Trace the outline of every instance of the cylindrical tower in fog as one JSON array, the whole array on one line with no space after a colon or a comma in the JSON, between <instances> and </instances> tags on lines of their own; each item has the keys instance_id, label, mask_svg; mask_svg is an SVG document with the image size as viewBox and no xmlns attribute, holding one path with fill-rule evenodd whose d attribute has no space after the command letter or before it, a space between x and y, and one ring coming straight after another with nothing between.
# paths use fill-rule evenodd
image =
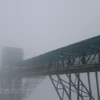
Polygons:
<instances>
[{"instance_id":1,"label":"cylindrical tower in fog","mask_svg":"<svg viewBox=\"0 0 100 100\"><path fill-rule=\"evenodd\" d=\"M0 91L1 89L0 94L0 100L21 100L21 93L22 95L21 91L22 93L21 88L22 78L18 76L17 76L13 78L13 76L7 77L9 76L3 76L5 77L1 77L0 80ZM9 70L16 64L22 61L23 59L23 50L20 48L8 47L4 47L2 50L2 57L1 61L2 59L1 63L2 67L1 70Z\"/></svg>"}]
</instances>

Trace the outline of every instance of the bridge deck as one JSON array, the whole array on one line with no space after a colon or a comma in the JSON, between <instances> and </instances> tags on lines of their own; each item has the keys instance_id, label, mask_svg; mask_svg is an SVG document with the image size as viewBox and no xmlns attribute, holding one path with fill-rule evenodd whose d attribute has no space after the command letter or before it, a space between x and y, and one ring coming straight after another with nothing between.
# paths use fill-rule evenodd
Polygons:
<instances>
[{"instance_id":1,"label":"bridge deck","mask_svg":"<svg viewBox=\"0 0 100 100\"><path fill-rule=\"evenodd\" d=\"M8 69L10 72L11 70L14 75L16 71L17 75L19 73L23 76L28 76L37 75L41 75L39 74L45 75L49 74L49 71L52 74L58 73L62 74L67 73L78 73L87 72L100 71L100 36L98 36L91 38L74 44L61 48L57 49L47 53L41 55L24 61L18 64L14 65L13 69Z\"/></svg>"},{"instance_id":2,"label":"bridge deck","mask_svg":"<svg viewBox=\"0 0 100 100\"><path fill-rule=\"evenodd\" d=\"M63 59L64 57L68 58L74 56L72 57L77 57L81 56L85 54L86 55L93 54L99 52L100 52L100 35L89 39L84 40L80 42L66 46L52 51L46 53L38 56L36 57L34 57L30 59L24 61L18 64L18 66L22 66L20 67L25 66L27 67L32 66L36 66L42 64L47 63L51 61L54 61L56 59Z\"/></svg>"}]
</instances>

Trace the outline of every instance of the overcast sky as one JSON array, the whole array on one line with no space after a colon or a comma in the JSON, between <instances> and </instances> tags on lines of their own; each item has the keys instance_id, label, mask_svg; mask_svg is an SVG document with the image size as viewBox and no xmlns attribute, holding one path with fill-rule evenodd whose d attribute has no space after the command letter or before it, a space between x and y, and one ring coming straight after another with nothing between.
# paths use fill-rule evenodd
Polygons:
<instances>
[{"instance_id":1,"label":"overcast sky","mask_svg":"<svg viewBox=\"0 0 100 100\"><path fill-rule=\"evenodd\" d=\"M23 48L25 55L25 59L36 56L45 52L61 47L65 46L84 39L95 36L100 34L100 0L0 0L0 49L4 46L10 46ZM41 84L36 90L36 91L33 96L34 96L34 100L58 100L57 96L52 85L49 81L50 80L46 79ZM47 98L43 95L46 93L48 94ZM41 95L40 97L36 94L40 93ZM29 100L33 100L32 95ZM51 94L55 96L51 97ZM44 88L44 92L42 92L43 90ZM46 89L45 87L46 84Z\"/></svg>"}]
</instances>

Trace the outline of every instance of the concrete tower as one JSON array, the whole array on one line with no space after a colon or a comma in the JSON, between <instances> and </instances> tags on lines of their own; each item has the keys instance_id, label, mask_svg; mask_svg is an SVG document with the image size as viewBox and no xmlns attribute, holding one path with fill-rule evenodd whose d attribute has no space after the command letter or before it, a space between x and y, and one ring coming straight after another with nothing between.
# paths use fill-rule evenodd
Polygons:
<instances>
[{"instance_id":1,"label":"concrete tower","mask_svg":"<svg viewBox=\"0 0 100 100\"><path fill-rule=\"evenodd\" d=\"M18 76L14 77L13 78L13 74L12 76L1 76L0 79L0 100L21 100L21 96L22 92L21 88L22 84L21 85L22 81L22 78ZM1 72L5 71L9 71L13 68L15 64L23 60L23 50L19 48L8 47L4 47L2 50L2 57L1 66L2 64Z\"/></svg>"}]
</instances>

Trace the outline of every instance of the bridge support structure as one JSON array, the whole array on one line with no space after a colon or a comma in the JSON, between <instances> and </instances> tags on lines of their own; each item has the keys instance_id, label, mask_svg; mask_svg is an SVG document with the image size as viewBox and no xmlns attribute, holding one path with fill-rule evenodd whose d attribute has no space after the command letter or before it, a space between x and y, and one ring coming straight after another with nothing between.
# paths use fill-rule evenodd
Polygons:
<instances>
[{"instance_id":1,"label":"bridge support structure","mask_svg":"<svg viewBox=\"0 0 100 100\"><path fill-rule=\"evenodd\" d=\"M69 100L100 100L100 84L99 80L100 81L98 77L99 77L99 70L100 64L96 64L96 63L94 64L95 60L97 62L99 62L100 58L99 56L100 54L96 54L98 53L90 55L74 58L74 61L73 59L67 60L69 59L65 59L58 61L60 60L55 60L55 62L50 63L49 66L49 76L60 99L61 100L66 100L66 97ZM58 72L60 71L59 69L61 68L65 70L63 71L62 69L62 73ZM77 59L76 63L75 60L75 59ZM86 67L84 66L88 66L88 68ZM72 62L73 60L74 62L74 63ZM57 69L54 69L55 68Z\"/></svg>"},{"instance_id":2,"label":"bridge support structure","mask_svg":"<svg viewBox=\"0 0 100 100\"><path fill-rule=\"evenodd\" d=\"M94 97L95 93L93 96L92 91L95 91L96 92L95 90L92 90L90 79L90 73L87 73L87 76L86 75L85 78L87 77L87 80L88 78L87 83L88 83L87 86L81 78L80 79L80 74L78 73L72 74L74 75L70 74L66 74L66 79L67 77L66 81L64 78L65 78L64 74L63 76L56 74L58 75L49 75L52 82L58 95L60 99L61 100L65 100L67 98L69 100L100 100L100 96L99 92L100 94L99 90L100 92L99 87L98 76L98 72L95 72L96 75L94 76L96 77L94 81L97 83L95 84L97 89L96 89L97 91L97 97L96 98ZM74 80L72 77L72 76L76 78ZM96 99L97 98L99 99Z\"/></svg>"}]
</instances>

